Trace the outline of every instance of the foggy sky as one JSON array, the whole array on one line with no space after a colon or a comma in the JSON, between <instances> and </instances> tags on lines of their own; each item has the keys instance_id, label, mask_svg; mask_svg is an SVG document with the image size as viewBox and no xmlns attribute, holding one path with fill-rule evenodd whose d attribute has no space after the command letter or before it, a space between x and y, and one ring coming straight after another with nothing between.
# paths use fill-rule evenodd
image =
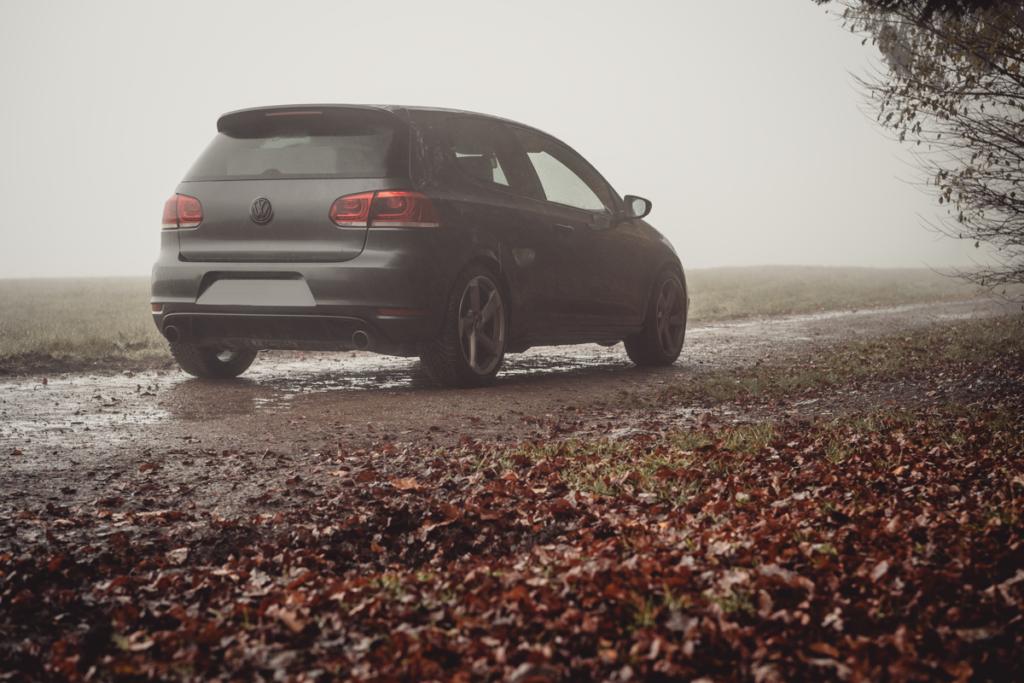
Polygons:
<instances>
[{"instance_id":1,"label":"foggy sky","mask_svg":"<svg viewBox=\"0 0 1024 683\"><path fill-rule=\"evenodd\" d=\"M0 8L0 84L4 93L0 244L0 277L148 275L158 250L161 208L193 161L213 136L218 115L238 108L287 103L380 103L451 107L498 115L533 125L564 140L594 163L620 194L638 194L654 201L649 221L672 240L686 268L775 264L938 267L970 265L974 244L938 238L920 224L941 210L911 184L916 174L907 154L866 119L852 77L869 67L876 54L810 0L705 2L651 1L378 2L318 1L248 2L94 2L4 3Z\"/></svg>"}]
</instances>

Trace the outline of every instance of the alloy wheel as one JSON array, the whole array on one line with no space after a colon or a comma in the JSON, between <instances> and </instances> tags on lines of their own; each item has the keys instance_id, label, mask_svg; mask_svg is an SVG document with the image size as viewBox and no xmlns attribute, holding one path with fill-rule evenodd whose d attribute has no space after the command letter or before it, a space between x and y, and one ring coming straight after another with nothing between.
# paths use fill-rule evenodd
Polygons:
<instances>
[{"instance_id":1,"label":"alloy wheel","mask_svg":"<svg viewBox=\"0 0 1024 683\"><path fill-rule=\"evenodd\" d=\"M464 358L474 373L484 376L492 372L501 361L503 357L505 343L505 310L500 290L491 280L484 276L478 276L471 279L463 293L460 304L459 317L459 338Z\"/></svg>"},{"instance_id":2,"label":"alloy wheel","mask_svg":"<svg viewBox=\"0 0 1024 683\"><path fill-rule=\"evenodd\" d=\"M667 354L675 354L682 344L686 320L686 304L682 289L678 281L674 278L669 278L664 281L658 296L656 328L657 338L663 352Z\"/></svg>"}]
</instances>

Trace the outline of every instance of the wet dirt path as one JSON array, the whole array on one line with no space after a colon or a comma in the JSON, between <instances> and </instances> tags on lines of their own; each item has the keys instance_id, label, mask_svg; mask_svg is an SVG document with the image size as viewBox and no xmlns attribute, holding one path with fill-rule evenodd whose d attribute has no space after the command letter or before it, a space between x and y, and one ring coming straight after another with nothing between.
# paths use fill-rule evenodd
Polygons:
<instances>
[{"instance_id":1,"label":"wet dirt path","mask_svg":"<svg viewBox=\"0 0 1024 683\"><path fill-rule=\"evenodd\" d=\"M545 348L510 356L495 386L480 390L446 390L432 387L416 361L357 352L310 354L279 352L263 353L251 370L236 381L197 380L177 370L130 373L69 373L57 377L0 377L0 489L6 497L88 502L118 494L166 496L200 489L215 497L243 489L250 498L268 486L255 472L274 469L291 482L305 475L309 489L329 486L322 477L309 480L308 472L347 453L370 454L392 443L395 449L449 446L474 440L502 444L544 436L536 422L555 419L578 425L574 430L591 430L623 412L617 405L623 393L641 394L725 369L815 354L851 341L1015 312L1020 304L981 299L806 315L752 318L690 327L681 359L668 368L634 368L619 345L609 348L593 345Z\"/></svg>"}]
</instances>

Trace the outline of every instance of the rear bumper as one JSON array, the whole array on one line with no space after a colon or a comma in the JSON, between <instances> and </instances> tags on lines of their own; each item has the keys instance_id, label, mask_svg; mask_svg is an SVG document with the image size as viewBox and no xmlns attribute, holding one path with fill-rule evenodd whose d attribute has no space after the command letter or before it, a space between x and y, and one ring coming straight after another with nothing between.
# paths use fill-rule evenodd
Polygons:
<instances>
[{"instance_id":1,"label":"rear bumper","mask_svg":"<svg viewBox=\"0 0 1024 683\"><path fill-rule=\"evenodd\" d=\"M366 350L391 355L412 356L417 354L417 342L431 337L416 320L400 319L377 322L355 317L324 315L218 313L178 311L172 309L158 317L157 326L169 341L237 349L283 349L336 351L353 350Z\"/></svg>"},{"instance_id":2,"label":"rear bumper","mask_svg":"<svg viewBox=\"0 0 1024 683\"><path fill-rule=\"evenodd\" d=\"M192 262L179 259L176 240L166 239L152 273L152 303L162 307L152 315L159 331L173 341L245 349L346 350L359 348L394 355L415 355L417 343L435 338L439 333L450 283L455 274L447 259L432 257L430 244L414 244L415 250L394 250L394 242L381 234L383 248L375 250L370 242L359 257L341 263L268 263ZM215 283L225 280L260 281L288 281L291 290L300 280L311 295L302 306L271 305L257 297L239 296L237 303L219 298L215 306L199 302ZM404 313L400 315L382 315L379 310Z\"/></svg>"}]
</instances>

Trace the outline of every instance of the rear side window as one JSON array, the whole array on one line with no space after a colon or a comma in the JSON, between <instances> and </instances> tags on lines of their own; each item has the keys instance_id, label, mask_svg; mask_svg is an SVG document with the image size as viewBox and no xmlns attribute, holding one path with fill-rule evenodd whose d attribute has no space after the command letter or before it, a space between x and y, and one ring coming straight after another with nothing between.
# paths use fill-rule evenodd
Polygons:
<instances>
[{"instance_id":1,"label":"rear side window","mask_svg":"<svg viewBox=\"0 0 1024 683\"><path fill-rule=\"evenodd\" d=\"M598 213L614 213L615 204L611 190L593 167L573 151L554 140L516 127L515 134L525 151L540 181L545 197L549 201Z\"/></svg>"},{"instance_id":2,"label":"rear side window","mask_svg":"<svg viewBox=\"0 0 1024 683\"><path fill-rule=\"evenodd\" d=\"M465 176L480 183L514 191L523 194L530 194L531 180L525 161L514 139L506 127L499 122L470 118L451 118L446 123L450 145L454 154L456 167Z\"/></svg>"},{"instance_id":3,"label":"rear side window","mask_svg":"<svg viewBox=\"0 0 1024 683\"><path fill-rule=\"evenodd\" d=\"M219 132L185 176L184 181L229 180L288 178L378 178L408 175L408 149L406 132L403 125L384 112L324 108L298 111L249 111L222 117L218 124Z\"/></svg>"}]
</instances>

